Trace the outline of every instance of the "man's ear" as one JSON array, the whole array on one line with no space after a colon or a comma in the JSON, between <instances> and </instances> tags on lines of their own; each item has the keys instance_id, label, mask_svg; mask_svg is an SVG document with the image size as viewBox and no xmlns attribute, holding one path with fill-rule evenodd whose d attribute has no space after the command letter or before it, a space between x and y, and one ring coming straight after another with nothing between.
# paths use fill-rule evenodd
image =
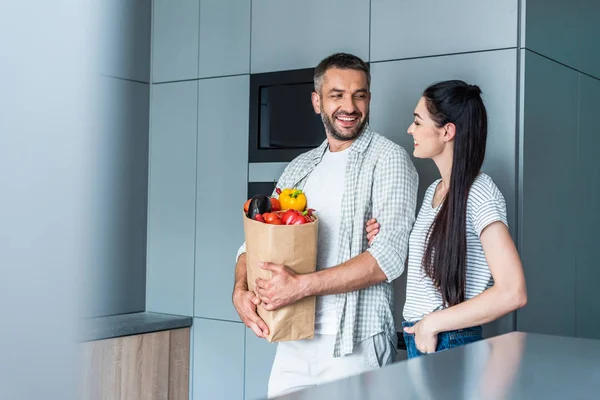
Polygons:
<instances>
[{"instance_id":1,"label":"man's ear","mask_svg":"<svg viewBox=\"0 0 600 400\"><path fill-rule=\"evenodd\" d=\"M320 97L318 93L313 91L311 95L311 97L313 108L316 114L320 114L320 108L321 110L320 103Z\"/></svg>"},{"instance_id":2,"label":"man's ear","mask_svg":"<svg viewBox=\"0 0 600 400\"><path fill-rule=\"evenodd\" d=\"M456 128L455 124L451 123L449 123L445 125L444 141L447 142L451 141L454 139L456 132Z\"/></svg>"}]
</instances>

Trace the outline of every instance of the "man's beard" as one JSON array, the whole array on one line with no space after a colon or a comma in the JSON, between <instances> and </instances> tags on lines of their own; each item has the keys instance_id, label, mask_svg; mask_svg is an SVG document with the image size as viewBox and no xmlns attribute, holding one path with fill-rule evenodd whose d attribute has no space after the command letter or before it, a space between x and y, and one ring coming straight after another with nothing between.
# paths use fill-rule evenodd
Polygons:
<instances>
[{"instance_id":1,"label":"man's beard","mask_svg":"<svg viewBox=\"0 0 600 400\"><path fill-rule=\"evenodd\" d=\"M345 133L337 129L334 123L333 118L340 116L355 117L359 118L361 114L355 113L349 114L340 112L336 113L331 117L325 113L321 105L321 118L326 129L333 138L340 141L349 141L354 140L359 137L368 121L369 117L369 113L367 112L366 118L357 126L353 130L348 133Z\"/></svg>"}]
</instances>

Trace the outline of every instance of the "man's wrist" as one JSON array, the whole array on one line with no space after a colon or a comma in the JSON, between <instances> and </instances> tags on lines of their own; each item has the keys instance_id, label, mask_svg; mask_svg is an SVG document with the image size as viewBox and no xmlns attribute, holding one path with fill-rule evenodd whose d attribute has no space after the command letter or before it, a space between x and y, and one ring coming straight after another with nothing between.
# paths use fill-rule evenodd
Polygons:
<instances>
[{"instance_id":1,"label":"man's wrist","mask_svg":"<svg viewBox=\"0 0 600 400\"><path fill-rule=\"evenodd\" d=\"M305 274L297 275L299 286L299 292L302 298L309 297L314 295L313 289L313 285L314 273Z\"/></svg>"},{"instance_id":2,"label":"man's wrist","mask_svg":"<svg viewBox=\"0 0 600 400\"><path fill-rule=\"evenodd\" d=\"M246 282L242 281L239 281L235 283L234 288L234 293L238 291L248 291L248 286Z\"/></svg>"}]
</instances>

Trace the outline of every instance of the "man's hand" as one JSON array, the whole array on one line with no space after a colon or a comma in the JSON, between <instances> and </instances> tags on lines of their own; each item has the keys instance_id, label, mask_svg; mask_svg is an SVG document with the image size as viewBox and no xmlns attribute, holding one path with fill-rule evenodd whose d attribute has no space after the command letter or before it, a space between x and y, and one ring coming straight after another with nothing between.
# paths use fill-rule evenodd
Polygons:
<instances>
[{"instance_id":1,"label":"man's hand","mask_svg":"<svg viewBox=\"0 0 600 400\"><path fill-rule=\"evenodd\" d=\"M257 337L266 338L269 333L269 330L266 324L257 313L257 307L260 302L259 298L252 292L247 290L241 289L235 289L233 295L233 302L237 312L244 324L253 330Z\"/></svg>"},{"instance_id":2,"label":"man's hand","mask_svg":"<svg viewBox=\"0 0 600 400\"><path fill-rule=\"evenodd\" d=\"M302 280L302 276L297 274L286 266L267 263L258 263L263 270L271 271L272 275L270 279L256 279L256 290L260 300L265 310L271 311L296 302L305 297L303 293L305 289Z\"/></svg>"}]
</instances>

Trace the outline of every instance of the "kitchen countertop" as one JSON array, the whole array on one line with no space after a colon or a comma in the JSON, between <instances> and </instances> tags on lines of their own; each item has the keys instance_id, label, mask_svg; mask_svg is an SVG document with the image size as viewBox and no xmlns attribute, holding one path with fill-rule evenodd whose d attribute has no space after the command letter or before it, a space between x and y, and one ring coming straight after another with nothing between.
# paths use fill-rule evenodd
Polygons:
<instances>
[{"instance_id":1,"label":"kitchen countertop","mask_svg":"<svg viewBox=\"0 0 600 400\"><path fill-rule=\"evenodd\" d=\"M81 342L105 339L160 331L188 327L192 326L192 317L148 312L139 312L137 313L123 314L85 319L81 326L79 338Z\"/></svg>"},{"instance_id":2,"label":"kitchen countertop","mask_svg":"<svg viewBox=\"0 0 600 400\"><path fill-rule=\"evenodd\" d=\"M279 397L280 400L324 399L330 400L373 399L535 399L598 399L600 395L595 391L600 391L600 340L585 339L516 332L506 334L435 354L396 363L385 368Z\"/></svg>"}]
</instances>

